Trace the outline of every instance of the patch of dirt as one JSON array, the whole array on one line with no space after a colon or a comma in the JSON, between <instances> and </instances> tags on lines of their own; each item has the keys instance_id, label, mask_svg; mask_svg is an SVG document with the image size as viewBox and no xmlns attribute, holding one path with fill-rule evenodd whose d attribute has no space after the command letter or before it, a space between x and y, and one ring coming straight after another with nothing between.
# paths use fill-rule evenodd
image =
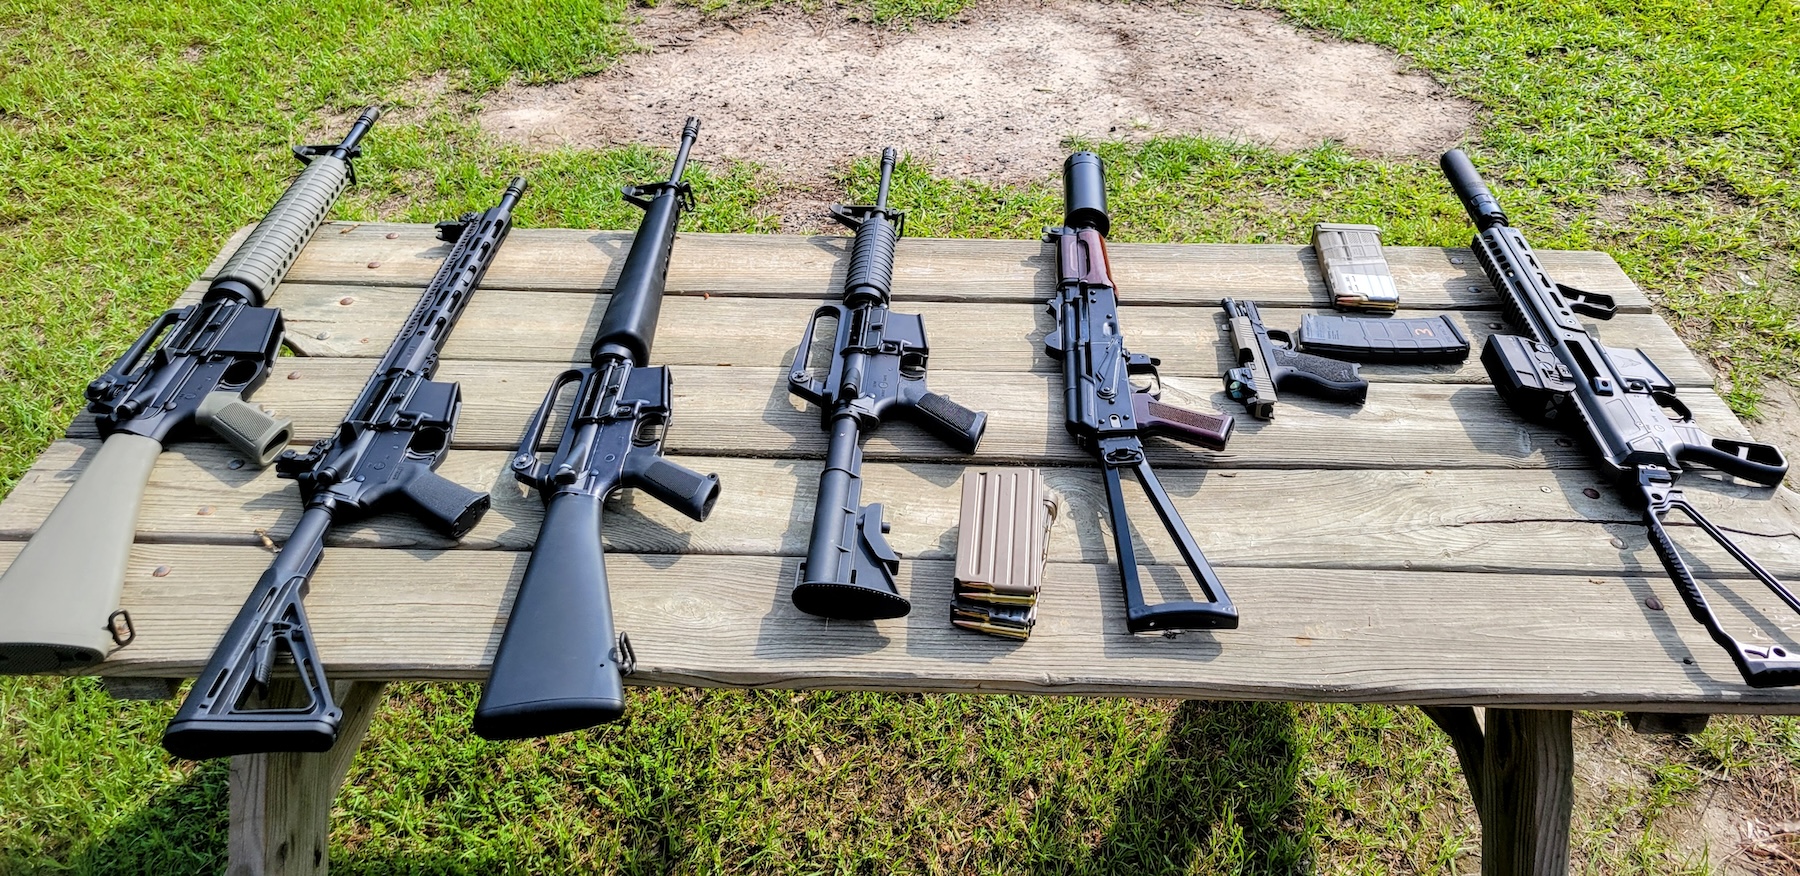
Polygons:
<instances>
[{"instance_id":1,"label":"patch of dirt","mask_svg":"<svg viewBox=\"0 0 1800 876\"><path fill-rule=\"evenodd\" d=\"M632 36L654 49L595 77L545 86L510 86L486 98L479 122L498 138L538 147L669 144L686 114L704 121L698 158L724 157L755 161L801 183L829 181L833 172L887 144L928 162L938 174L1007 184L1045 179L1057 173L1068 137L1139 140L1156 135L1199 133L1292 149L1334 141L1363 154L1430 156L1466 138L1476 113L1474 108L1384 48L1320 38L1267 11L1204 4L1098 3L1079 0L992 0L971 8L959 20L897 32L815 15L778 11L719 22L673 3L645 10Z\"/></svg>"}]
</instances>

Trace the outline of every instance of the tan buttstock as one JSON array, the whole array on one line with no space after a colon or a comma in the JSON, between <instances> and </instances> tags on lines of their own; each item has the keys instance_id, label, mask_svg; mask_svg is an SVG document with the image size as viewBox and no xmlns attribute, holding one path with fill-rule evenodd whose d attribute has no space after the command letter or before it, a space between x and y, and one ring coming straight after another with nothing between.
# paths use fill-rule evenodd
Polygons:
<instances>
[{"instance_id":1,"label":"tan buttstock","mask_svg":"<svg viewBox=\"0 0 1800 876\"><path fill-rule=\"evenodd\" d=\"M120 432L109 437L82 474L0 579L0 674L28 674L85 666L100 662L116 644L108 620L118 608L141 500L162 445L153 439Z\"/></svg>"}]
</instances>

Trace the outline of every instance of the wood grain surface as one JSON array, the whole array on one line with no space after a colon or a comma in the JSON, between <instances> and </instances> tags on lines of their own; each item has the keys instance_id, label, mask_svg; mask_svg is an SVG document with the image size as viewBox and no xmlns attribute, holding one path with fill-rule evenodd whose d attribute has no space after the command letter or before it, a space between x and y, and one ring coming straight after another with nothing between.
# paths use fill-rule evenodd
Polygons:
<instances>
[{"instance_id":1,"label":"wood grain surface","mask_svg":"<svg viewBox=\"0 0 1800 876\"><path fill-rule=\"evenodd\" d=\"M1240 630L1160 638L1125 633L1098 469L1064 432L1055 364L1040 351L1053 272L1044 243L911 239L898 248L894 309L924 315L931 343L933 389L990 413L980 452L958 457L908 422L884 426L868 444L864 501L884 503L914 614L888 623L823 622L797 612L787 598L803 551L825 440L816 412L788 396L787 364L810 315L842 279L848 238L682 234L677 244L653 360L671 366L677 399L666 446L683 464L721 475L725 490L710 520L697 524L642 495L619 495L608 504L607 539L615 611L638 651L641 683L1642 709L1800 713L1800 691L1752 691L1688 616L1649 549L1641 526L1568 437L1522 422L1501 404L1478 365L1364 367L1373 388L1361 408L1284 395L1272 423L1252 421L1221 390L1230 355L1216 305L1226 295L1258 301L1270 326L1292 329L1327 300L1309 247L1114 244L1111 255L1128 347L1162 359L1165 401L1238 416L1229 449L1214 453L1153 439L1150 452L1178 506L1244 614ZM494 494L494 510L459 544L400 516L380 516L336 529L307 604L328 670L335 679L481 679L542 514L506 471L525 421L558 371L582 362L630 237L626 232L516 229L456 331L437 379L459 382L466 403L443 475ZM171 677L195 672L301 510L293 484L244 464L219 442L176 443L151 476L125 596L139 639L98 667L104 675ZM273 299L287 314L291 350L253 400L294 419L300 441L329 434L446 250L426 226L331 223L312 242ZM1036 632L1015 644L950 628L947 616L961 468L972 463L1041 465L1061 504ZM1619 297L1626 312L1599 329L1609 346L1642 348L1671 376L1703 425L1723 437L1749 436L1710 388L1710 377L1611 259L1599 253L1542 252L1555 279ZM1388 248L1405 315L1448 314L1476 345L1502 327L1493 294L1464 249ZM1688 496L1779 574L1800 579L1800 502L1793 493L1689 475ZM8 563L99 446L91 417L79 417L0 504L0 564ZM1797 643L1800 621L1685 526L1679 538L1721 583L1710 592L1728 625L1745 640ZM1160 599L1185 595L1184 572L1145 502L1132 498L1147 580Z\"/></svg>"}]
</instances>

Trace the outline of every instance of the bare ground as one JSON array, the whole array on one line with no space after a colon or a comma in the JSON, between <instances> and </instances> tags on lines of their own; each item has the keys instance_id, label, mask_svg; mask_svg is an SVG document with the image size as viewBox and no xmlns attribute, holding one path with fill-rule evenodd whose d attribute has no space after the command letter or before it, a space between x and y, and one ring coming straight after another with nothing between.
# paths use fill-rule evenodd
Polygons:
<instances>
[{"instance_id":1,"label":"bare ground","mask_svg":"<svg viewBox=\"0 0 1800 876\"><path fill-rule=\"evenodd\" d=\"M892 144L942 175L1013 184L1053 177L1071 139L1137 139L1176 133L1201 133L1292 149L1333 141L1371 155L1432 155L1467 136L1476 110L1384 48L1327 39L1298 29L1275 13L1200 3L1094 3L1077 0L987 0L951 22L898 31L787 10L717 21L673 3L645 10L632 35L651 49L602 74L552 86L509 86L484 100L479 124L500 139L546 148L668 143L682 116L703 118L701 154L754 161L777 172L800 203L816 188L827 199L832 174L853 159Z\"/></svg>"}]
</instances>

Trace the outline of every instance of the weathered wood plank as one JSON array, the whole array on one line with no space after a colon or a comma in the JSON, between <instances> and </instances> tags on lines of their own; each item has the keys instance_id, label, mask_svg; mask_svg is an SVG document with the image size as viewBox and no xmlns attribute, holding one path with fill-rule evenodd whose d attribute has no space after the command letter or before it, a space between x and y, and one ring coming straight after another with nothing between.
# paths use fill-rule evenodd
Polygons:
<instances>
[{"instance_id":1,"label":"weathered wood plank","mask_svg":"<svg viewBox=\"0 0 1800 876\"><path fill-rule=\"evenodd\" d=\"M819 301L678 297L664 303L654 360L657 364L786 367ZM474 360L586 363L590 344L610 296L483 289L470 303L446 349L446 357ZM1039 303L898 302L895 309L923 315L931 344L933 370L1056 372L1061 364L1043 353L1041 340L1054 326L1053 316ZM281 295L289 346L304 356L380 357L418 298L418 288L295 285ZM1166 374L1217 377L1237 363L1218 308L1131 307L1123 308L1121 317L1131 349L1159 357ZM1607 323L1601 335L1613 346L1642 348L1678 385L1712 387L1712 377L1661 319L1649 314L1626 314ZM1472 354L1463 364L1418 366L1364 365L1365 378L1380 382L1486 383L1478 352L1488 335L1507 332L1498 310L1445 312L1471 341ZM1329 313L1329 309L1268 307L1262 311L1270 328L1297 330L1303 313Z\"/></svg>"},{"instance_id":2,"label":"weathered wood plank","mask_svg":"<svg viewBox=\"0 0 1800 876\"><path fill-rule=\"evenodd\" d=\"M268 753L232 757L229 776L228 876L324 876L328 871L329 818L332 804L379 703L384 684L378 680L340 684L334 693L343 711L337 743L330 751L319 753ZM291 687L293 683L277 683L276 687Z\"/></svg>"},{"instance_id":3,"label":"weathered wood plank","mask_svg":"<svg viewBox=\"0 0 1800 876\"><path fill-rule=\"evenodd\" d=\"M1209 559L1221 566L1610 574L1657 569L1637 512L1624 508L1609 487L1588 471L1396 471L1266 470L1214 471L1170 470L1164 482ZM646 496L623 494L609 509L606 530L609 549L641 553L803 556L821 462L687 456L682 462L722 478L724 493L707 522L697 523ZM228 469L232 455L220 445L188 444L162 456L145 495L138 523L140 541L258 545L266 536L280 543L300 517L297 488L268 470ZM493 491L494 507L460 543L436 535L406 516L386 515L333 530L332 546L526 550L542 520L541 503L514 484L507 467L512 455L493 451L453 452L439 472L459 483ZM867 464L864 499L884 502L890 544L907 559L953 559L962 466L948 463ZM1739 536L1741 544L1778 575L1800 578L1800 498L1790 491L1707 483L1686 491L1703 513ZM1052 560L1108 563L1112 558L1103 487L1096 467L1046 468L1047 483L1061 497L1061 520L1048 543ZM78 475L98 443L63 441L46 452L0 507L0 539L26 539ZM1178 556L1146 504L1133 500L1141 552L1173 563ZM1695 560L1712 564L1715 574L1741 576L1719 557L1701 553Z\"/></svg>"},{"instance_id":4,"label":"weathered wood plank","mask_svg":"<svg viewBox=\"0 0 1800 876\"><path fill-rule=\"evenodd\" d=\"M1800 709L1800 690L1753 690L1741 684L1727 656L1682 612L1645 609L1649 596L1676 607L1679 597L1665 580L1609 577L1582 584L1563 576L1236 569L1225 580L1243 611L1243 628L1168 639L1125 634L1116 576L1109 565L1050 563L1033 638L1022 645L956 630L945 619L952 564L941 560L904 563L898 584L917 606L908 618L879 624L823 622L795 610L786 596L799 559L614 554L608 559L617 621L632 634L639 665L637 684L1036 693L1040 694L1490 705L1715 712L1793 712ZM328 549L307 602L318 647L334 679L479 679L499 639L512 591L526 564L523 553ZM169 676L195 673L270 556L257 548L141 544L134 552L124 602L139 626L139 640L99 667L104 674ZM1743 624L1738 607L1776 617L1774 596L1746 592L1720 603L1728 623ZM1148 579L1166 589L1169 569L1151 568ZM0 560L11 560L18 543L4 543ZM1790 647L1799 629L1782 633Z\"/></svg>"},{"instance_id":5,"label":"weathered wood plank","mask_svg":"<svg viewBox=\"0 0 1800 876\"><path fill-rule=\"evenodd\" d=\"M1377 384L1363 407L1285 396L1273 423L1240 416L1230 447L1219 453L1196 451L1157 439L1149 441L1154 462L1161 467L1392 468L1586 468L1589 461L1571 440L1516 418L1489 387L1474 385ZM823 455L827 438L814 411L788 395L784 372L768 368L685 367L674 370L675 417L666 441L671 452L690 455L781 457ZM1050 374L945 372L931 376L934 390L986 408L990 421L978 454L959 461L1059 463L1089 459L1064 431L1059 379ZM544 363L488 363L463 360L445 362L438 379L461 382L465 403L454 439L457 448L511 449L560 366ZM294 420L297 435L306 440L333 430L368 375L368 360L284 358L253 401ZM884 427L866 446L869 459L957 460L934 438L906 422ZM1170 377L1164 381L1165 401L1194 408L1243 413L1214 378ZM1715 394L1696 388L1683 394L1702 426L1723 438L1748 435ZM93 419L85 414L71 426L71 437L96 437Z\"/></svg>"},{"instance_id":6,"label":"weathered wood plank","mask_svg":"<svg viewBox=\"0 0 1800 876\"><path fill-rule=\"evenodd\" d=\"M1329 302L1310 247L1225 244L1119 244L1108 247L1113 274L1123 300L1136 304L1206 306L1227 295L1281 304L1325 306ZM820 298L834 293L847 265L848 236L680 234L668 279L669 294ZM897 249L893 283L902 301L1040 301L1049 296L1054 280L1050 246L1040 241L909 239ZM291 282L383 286L424 286L448 250L427 224L329 223L300 256L288 277ZM558 229L516 229L487 276L492 287L555 292L588 292L611 287L629 246L631 232ZM1494 295L1468 250L1425 247L1386 247L1386 253L1405 307L1425 309L1492 307ZM1649 302L1609 256L1601 253L1540 250L1545 268L1561 282L1616 296L1626 312L1649 313Z\"/></svg>"}]
</instances>

